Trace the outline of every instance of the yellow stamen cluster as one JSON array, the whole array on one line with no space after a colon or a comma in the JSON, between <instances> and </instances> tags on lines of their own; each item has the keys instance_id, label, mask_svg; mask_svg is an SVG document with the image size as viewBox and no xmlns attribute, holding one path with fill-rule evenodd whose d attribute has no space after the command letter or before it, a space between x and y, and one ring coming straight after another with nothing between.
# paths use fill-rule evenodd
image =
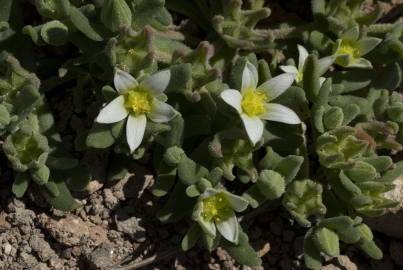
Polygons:
<instances>
[{"instance_id":1,"label":"yellow stamen cluster","mask_svg":"<svg viewBox=\"0 0 403 270\"><path fill-rule=\"evenodd\" d=\"M128 92L125 96L125 107L134 114L137 115L145 114L151 112L151 103L152 99L150 95L147 92L140 89L133 89Z\"/></svg>"},{"instance_id":2,"label":"yellow stamen cluster","mask_svg":"<svg viewBox=\"0 0 403 270\"><path fill-rule=\"evenodd\" d=\"M266 112L265 104L267 99L267 97L265 93L261 91L259 91L252 89L248 89L245 93L241 102L241 105L243 110L249 117L258 116Z\"/></svg>"},{"instance_id":3,"label":"yellow stamen cluster","mask_svg":"<svg viewBox=\"0 0 403 270\"><path fill-rule=\"evenodd\" d=\"M353 42L347 40L343 40L337 52L338 55L341 55L345 54L349 55L354 58L359 58L359 54L360 54L359 50Z\"/></svg>"},{"instance_id":4,"label":"yellow stamen cluster","mask_svg":"<svg viewBox=\"0 0 403 270\"><path fill-rule=\"evenodd\" d=\"M218 194L205 198L202 202L203 209L202 212L202 216L206 221L211 222L209 221L220 222L228 218L232 211L232 209L228 200L223 193L216 193Z\"/></svg>"}]
</instances>

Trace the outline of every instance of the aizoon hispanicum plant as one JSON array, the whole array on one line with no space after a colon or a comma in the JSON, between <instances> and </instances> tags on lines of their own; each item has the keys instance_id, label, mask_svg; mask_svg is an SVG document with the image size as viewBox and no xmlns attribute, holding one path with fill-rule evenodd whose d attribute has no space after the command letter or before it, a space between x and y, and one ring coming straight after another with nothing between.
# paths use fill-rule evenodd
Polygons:
<instances>
[{"instance_id":1,"label":"aizoon hispanicum plant","mask_svg":"<svg viewBox=\"0 0 403 270\"><path fill-rule=\"evenodd\" d=\"M307 228L304 245L306 267L319 270L322 255L339 256L339 241L356 245L372 258L380 259L382 255L362 217L381 215L396 204L383 195L394 188L393 182L403 171L403 164L392 157L403 149L403 96L397 91L402 81L403 21L378 25L383 11L375 4L371 12L364 12L362 0L311 0L312 19L286 20L279 26L268 24L270 11L265 0L103 0L89 1L67 0L1 0L0 6L0 131L3 140L2 149L14 177L13 192L20 198L30 189L39 190L53 207L68 211L80 206L69 191L84 189L91 178L101 175L108 180L120 180L135 162L140 161L156 172L152 193L161 199L157 216L162 223L188 221L189 229L182 242L182 248L187 251L196 245L212 250L219 246L223 247L241 264L256 266L261 263L239 221L241 217L256 208L268 206L273 199L279 201L300 226ZM96 170L88 157L102 154L108 165ZM34 21L25 13L30 4L37 14Z\"/></svg>"}]
</instances>

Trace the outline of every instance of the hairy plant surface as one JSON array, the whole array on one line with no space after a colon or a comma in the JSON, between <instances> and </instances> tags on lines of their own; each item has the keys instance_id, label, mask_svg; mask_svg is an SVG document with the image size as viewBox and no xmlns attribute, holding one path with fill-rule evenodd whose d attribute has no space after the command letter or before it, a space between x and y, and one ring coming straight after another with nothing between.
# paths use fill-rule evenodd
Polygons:
<instances>
[{"instance_id":1,"label":"hairy plant surface","mask_svg":"<svg viewBox=\"0 0 403 270\"><path fill-rule=\"evenodd\" d=\"M81 207L71 191L82 191L101 169L104 181L115 181L125 176L134 162L145 164L156 173L152 192L159 200L157 216L161 223L187 222L189 229L182 242L182 250L189 250L196 245L211 250L222 247L241 264L253 267L262 264L239 223L242 216L277 201L307 231L304 242L305 263L309 269L320 269L322 256L339 256L341 242L355 245L373 259L382 259L382 253L373 240L372 232L362 218L382 215L397 204L383 195L394 188L394 180L403 173L403 163L398 157L403 148L403 95L398 91L402 81L403 53L403 22L377 23L383 14L378 4L370 11L363 11L364 0L311 0L311 19L294 18L278 23L271 23L267 0L97 0L93 1L64 0L0 0L0 133L3 153L14 176L13 193L21 198L32 185L40 185L39 191L52 207L66 211ZM92 157L107 156L108 166L94 169Z\"/></svg>"}]
</instances>

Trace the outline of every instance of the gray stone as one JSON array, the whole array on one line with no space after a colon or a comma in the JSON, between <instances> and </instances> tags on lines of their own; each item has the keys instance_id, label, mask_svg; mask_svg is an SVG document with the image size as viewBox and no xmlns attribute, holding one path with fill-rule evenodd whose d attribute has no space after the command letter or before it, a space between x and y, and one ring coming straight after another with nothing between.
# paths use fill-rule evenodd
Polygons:
<instances>
[{"instance_id":1,"label":"gray stone","mask_svg":"<svg viewBox=\"0 0 403 270\"><path fill-rule=\"evenodd\" d=\"M390 191L385 193L384 196L389 199L399 203L396 207L392 209L388 209L389 212L395 213L399 211L399 210L403 208L403 176L402 176L398 178L392 183L396 186Z\"/></svg>"},{"instance_id":2,"label":"gray stone","mask_svg":"<svg viewBox=\"0 0 403 270\"><path fill-rule=\"evenodd\" d=\"M96 192L97 191L103 187L103 184L97 180L92 180L94 181L90 181L86 188L87 191L89 195Z\"/></svg>"},{"instance_id":3,"label":"gray stone","mask_svg":"<svg viewBox=\"0 0 403 270\"><path fill-rule=\"evenodd\" d=\"M104 195L104 201L107 208L112 209L116 206L119 202L118 198L115 197L111 189L106 189L103 191Z\"/></svg>"},{"instance_id":4,"label":"gray stone","mask_svg":"<svg viewBox=\"0 0 403 270\"><path fill-rule=\"evenodd\" d=\"M35 217L35 213L31 210L20 208L16 208L14 213L11 213L9 216L9 220L8 220L12 225L16 226L27 225L31 225L33 222L33 218Z\"/></svg>"},{"instance_id":5,"label":"gray stone","mask_svg":"<svg viewBox=\"0 0 403 270\"><path fill-rule=\"evenodd\" d=\"M91 223L85 222L81 219L75 216L70 215L65 218L58 220L47 218L39 218L42 227L53 237L56 241L65 246L72 246L81 245L85 243L90 240L97 245L104 242L108 242L107 233L105 229L99 226L95 226Z\"/></svg>"},{"instance_id":6,"label":"gray stone","mask_svg":"<svg viewBox=\"0 0 403 270\"><path fill-rule=\"evenodd\" d=\"M95 248L91 253L86 256L87 262L90 269L104 269L112 265L113 265L113 248L110 244L106 244L104 243Z\"/></svg>"},{"instance_id":7,"label":"gray stone","mask_svg":"<svg viewBox=\"0 0 403 270\"><path fill-rule=\"evenodd\" d=\"M38 264L38 262L34 256L25 252L21 252L18 259L19 263L25 267L31 269Z\"/></svg>"},{"instance_id":8,"label":"gray stone","mask_svg":"<svg viewBox=\"0 0 403 270\"><path fill-rule=\"evenodd\" d=\"M52 270L53 269L58 269L62 270L63 268L63 262L57 257L54 257L50 258L48 263Z\"/></svg>"},{"instance_id":9,"label":"gray stone","mask_svg":"<svg viewBox=\"0 0 403 270\"><path fill-rule=\"evenodd\" d=\"M48 243L42 238L36 235L32 235L29 241L29 243L32 249L37 255L39 259L43 262L44 262L48 261L51 257L55 255L54 251L53 251Z\"/></svg>"},{"instance_id":10,"label":"gray stone","mask_svg":"<svg viewBox=\"0 0 403 270\"><path fill-rule=\"evenodd\" d=\"M221 261L225 261L230 260L231 257L229 255L226 250L223 249L219 247L218 249L217 247L216 253L218 257Z\"/></svg>"},{"instance_id":11,"label":"gray stone","mask_svg":"<svg viewBox=\"0 0 403 270\"><path fill-rule=\"evenodd\" d=\"M3 250L4 254L8 255L10 254L12 250L12 246L8 243L6 243L5 245L4 243Z\"/></svg>"},{"instance_id":12,"label":"gray stone","mask_svg":"<svg viewBox=\"0 0 403 270\"><path fill-rule=\"evenodd\" d=\"M121 215L123 216L117 216L115 217L115 221L117 226L117 230L133 237L136 241L141 242L145 241L145 229L140 225L141 219L139 219L135 217L128 217L125 215Z\"/></svg>"},{"instance_id":13,"label":"gray stone","mask_svg":"<svg viewBox=\"0 0 403 270\"><path fill-rule=\"evenodd\" d=\"M321 267L321 270L342 270L342 269L332 264L331 264Z\"/></svg>"},{"instance_id":14,"label":"gray stone","mask_svg":"<svg viewBox=\"0 0 403 270\"><path fill-rule=\"evenodd\" d=\"M6 214L5 212L1 212L0 215L0 233L4 231L6 231L10 229L11 228L11 224L6 220Z\"/></svg>"},{"instance_id":15,"label":"gray stone","mask_svg":"<svg viewBox=\"0 0 403 270\"><path fill-rule=\"evenodd\" d=\"M345 270L358 270L358 269L355 263L352 262L349 257L344 255L341 255L337 257L338 264L343 267L344 267Z\"/></svg>"},{"instance_id":16,"label":"gray stone","mask_svg":"<svg viewBox=\"0 0 403 270\"><path fill-rule=\"evenodd\" d=\"M34 267L33 270L49 270L49 267L44 263L40 263Z\"/></svg>"},{"instance_id":17,"label":"gray stone","mask_svg":"<svg viewBox=\"0 0 403 270\"><path fill-rule=\"evenodd\" d=\"M19 208L23 208L21 209L25 208L25 206L24 202L21 201L15 198L8 204L7 208L9 212L14 212Z\"/></svg>"}]
</instances>

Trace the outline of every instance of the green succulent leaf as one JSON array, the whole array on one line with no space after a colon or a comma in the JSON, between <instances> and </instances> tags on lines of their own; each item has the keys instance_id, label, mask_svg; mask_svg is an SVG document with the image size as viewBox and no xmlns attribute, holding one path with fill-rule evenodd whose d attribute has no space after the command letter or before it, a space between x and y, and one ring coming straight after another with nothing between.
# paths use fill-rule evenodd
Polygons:
<instances>
[{"instance_id":1,"label":"green succulent leaf","mask_svg":"<svg viewBox=\"0 0 403 270\"><path fill-rule=\"evenodd\" d=\"M324 215L326 211L326 207L322 202L322 193L323 189L321 185L309 179L298 181L292 182L287 188L285 195L283 196L282 203L283 205L297 221L301 226L305 226L307 227L311 225L311 223L308 219L309 216L314 215Z\"/></svg>"},{"instance_id":2,"label":"green succulent leaf","mask_svg":"<svg viewBox=\"0 0 403 270\"><path fill-rule=\"evenodd\" d=\"M187 233L182 240L181 244L182 250L186 251L190 249L195 246L200 237L200 235L202 232L198 224L196 223L194 224L193 224Z\"/></svg>"},{"instance_id":3,"label":"green succulent leaf","mask_svg":"<svg viewBox=\"0 0 403 270\"><path fill-rule=\"evenodd\" d=\"M249 189L246 190L242 196L246 199L253 208L255 208L262 204L268 200L273 200L277 199L281 197L285 190L285 181L283 176L275 171L271 170L263 170L260 174L256 183L252 185Z\"/></svg>"},{"instance_id":4,"label":"green succulent leaf","mask_svg":"<svg viewBox=\"0 0 403 270\"><path fill-rule=\"evenodd\" d=\"M360 244L360 248L369 256L373 259L377 260L381 260L383 257L383 253L381 249L376 245L374 241L364 241L364 242Z\"/></svg>"},{"instance_id":5,"label":"green succulent leaf","mask_svg":"<svg viewBox=\"0 0 403 270\"><path fill-rule=\"evenodd\" d=\"M32 168L33 169L41 167L44 165L47 159L49 149L48 142L46 138L40 134L27 128L23 127L23 128L8 136L5 141L3 145L3 150L15 170L22 172Z\"/></svg>"},{"instance_id":6,"label":"green succulent leaf","mask_svg":"<svg viewBox=\"0 0 403 270\"><path fill-rule=\"evenodd\" d=\"M43 40L45 42L48 44L55 46L60 46L66 44L68 40L69 31L67 26L61 22L57 20L52 21L48 22L41 27L40 33Z\"/></svg>"},{"instance_id":7,"label":"green succulent leaf","mask_svg":"<svg viewBox=\"0 0 403 270\"><path fill-rule=\"evenodd\" d=\"M131 25L132 19L132 14L129 5L123 0L107 0L103 4L101 12L101 20L107 28L114 32L118 30L122 27Z\"/></svg>"},{"instance_id":8,"label":"green succulent leaf","mask_svg":"<svg viewBox=\"0 0 403 270\"><path fill-rule=\"evenodd\" d=\"M48 183L46 185L47 189L42 191L42 193L50 204L55 208L64 211L69 211L73 210L77 208L81 205L77 200L73 198L67 186L64 182L58 181L54 181L53 179L49 179Z\"/></svg>"},{"instance_id":9,"label":"green succulent leaf","mask_svg":"<svg viewBox=\"0 0 403 270\"><path fill-rule=\"evenodd\" d=\"M115 124L114 123L112 128L104 124L97 124L96 122L90 131L86 140L86 142L87 146L97 148L106 148L111 146L116 140L119 136L122 131L124 125L123 121L122 121Z\"/></svg>"},{"instance_id":10,"label":"green succulent leaf","mask_svg":"<svg viewBox=\"0 0 403 270\"><path fill-rule=\"evenodd\" d=\"M318 249L326 253L327 255L332 256L338 256L340 253L339 242L339 238L337 234L331 230L328 229L324 227L320 228L319 228L314 232L312 237L315 244Z\"/></svg>"},{"instance_id":11,"label":"green succulent leaf","mask_svg":"<svg viewBox=\"0 0 403 270\"><path fill-rule=\"evenodd\" d=\"M31 171L31 175L33 179L37 184L41 185L46 184L48 180L50 175L50 171L48 167L44 165L44 166L41 167L33 170Z\"/></svg>"},{"instance_id":12,"label":"green succulent leaf","mask_svg":"<svg viewBox=\"0 0 403 270\"><path fill-rule=\"evenodd\" d=\"M241 264L246 265L250 267L255 267L260 266L262 262L261 260L257 255L256 251L250 246L248 236L242 231L240 231L239 238L239 243L236 245L224 240L222 244L224 249Z\"/></svg>"},{"instance_id":13,"label":"green succulent leaf","mask_svg":"<svg viewBox=\"0 0 403 270\"><path fill-rule=\"evenodd\" d=\"M316 270L321 268L322 266L320 250L318 249L312 236L312 229L310 229L306 234L304 238L303 248L305 265L310 269Z\"/></svg>"},{"instance_id":14,"label":"green succulent leaf","mask_svg":"<svg viewBox=\"0 0 403 270\"><path fill-rule=\"evenodd\" d=\"M19 198L23 196L28 188L30 181L30 179L29 174L23 173L18 173L15 178L14 182L13 183L12 190L16 197Z\"/></svg>"}]
</instances>

